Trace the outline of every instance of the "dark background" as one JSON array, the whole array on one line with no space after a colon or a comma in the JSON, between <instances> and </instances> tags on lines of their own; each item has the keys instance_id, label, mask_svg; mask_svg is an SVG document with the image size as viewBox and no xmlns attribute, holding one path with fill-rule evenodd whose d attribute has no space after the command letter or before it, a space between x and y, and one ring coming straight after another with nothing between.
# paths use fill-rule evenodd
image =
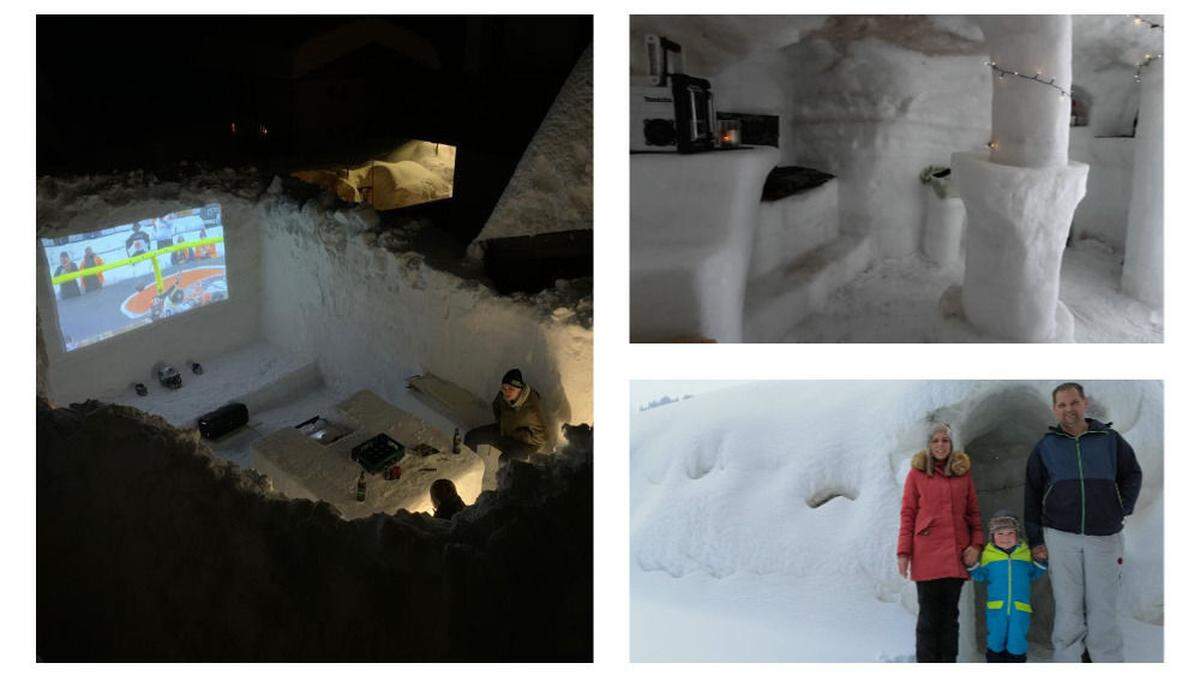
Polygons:
<instances>
[{"instance_id":1,"label":"dark background","mask_svg":"<svg viewBox=\"0 0 1200 675\"><path fill-rule=\"evenodd\" d=\"M37 174L68 175L141 169L167 176L186 160L218 167L251 165L279 174L328 162L355 163L393 149L409 138L448 143L458 147L453 204L440 207L447 225L468 242L482 227L563 82L592 37L591 16L384 17L363 16L42 16L37 19Z\"/></svg>"}]
</instances>

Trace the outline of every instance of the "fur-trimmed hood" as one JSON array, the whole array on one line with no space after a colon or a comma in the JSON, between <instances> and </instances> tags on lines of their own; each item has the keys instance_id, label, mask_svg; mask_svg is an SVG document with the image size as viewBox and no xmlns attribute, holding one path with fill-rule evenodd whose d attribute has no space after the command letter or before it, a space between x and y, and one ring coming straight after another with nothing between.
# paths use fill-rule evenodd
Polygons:
<instances>
[{"instance_id":1,"label":"fur-trimmed hood","mask_svg":"<svg viewBox=\"0 0 1200 675\"><path fill-rule=\"evenodd\" d=\"M961 476L967 474L971 467L971 461L969 457L965 452L957 451L952 451L947 463L947 475L954 476ZM914 469L924 472L930 473L929 462L933 461L927 448L918 452L912 457L911 464Z\"/></svg>"}]
</instances>

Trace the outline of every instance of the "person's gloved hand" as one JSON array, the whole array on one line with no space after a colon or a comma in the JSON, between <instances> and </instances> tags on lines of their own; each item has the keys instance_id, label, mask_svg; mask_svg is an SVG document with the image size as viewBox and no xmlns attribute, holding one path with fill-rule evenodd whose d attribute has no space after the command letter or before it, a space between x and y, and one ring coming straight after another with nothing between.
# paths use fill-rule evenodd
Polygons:
<instances>
[{"instance_id":1,"label":"person's gloved hand","mask_svg":"<svg viewBox=\"0 0 1200 675\"><path fill-rule=\"evenodd\" d=\"M978 562L980 552L978 548L974 546L970 546L962 551L962 561L966 567L970 567L974 565Z\"/></svg>"},{"instance_id":2,"label":"person's gloved hand","mask_svg":"<svg viewBox=\"0 0 1200 675\"><path fill-rule=\"evenodd\" d=\"M900 555L897 559L897 568L899 573L902 578L909 578L909 571L910 561L908 556Z\"/></svg>"}]
</instances>

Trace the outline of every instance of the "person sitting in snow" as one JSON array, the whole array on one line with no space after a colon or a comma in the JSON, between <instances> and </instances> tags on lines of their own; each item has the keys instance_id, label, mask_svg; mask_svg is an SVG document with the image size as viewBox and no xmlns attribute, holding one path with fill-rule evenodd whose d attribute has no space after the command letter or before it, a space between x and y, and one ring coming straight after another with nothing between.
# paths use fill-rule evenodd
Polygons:
<instances>
[{"instance_id":1,"label":"person sitting in snow","mask_svg":"<svg viewBox=\"0 0 1200 675\"><path fill-rule=\"evenodd\" d=\"M1000 510L989 521L990 542L986 545L977 564L970 567L969 571L973 580L987 583L986 625L987 629L987 645L986 658L988 662L1026 662L1028 648L1027 635L1032 619L1031 584L1047 570L1042 562L1032 557L1029 546L1020 538L1020 521L1010 511Z\"/></svg>"},{"instance_id":2,"label":"person sitting in snow","mask_svg":"<svg viewBox=\"0 0 1200 675\"><path fill-rule=\"evenodd\" d=\"M903 490L897 551L897 566L901 577L910 577L916 583L919 608L916 629L916 657L919 662L955 662L958 654L958 603L962 586L968 577L967 567L975 564L983 544L982 520L976 492L970 472L971 462L966 453L955 450L951 427L940 421L931 425L926 448L914 455Z\"/></svg>"},{"instance_id":3,"label":"person sitting in snow","mask_svg":"<svg viewBox=\"0 0 1200 675\"><path fill-rule=\"evenodd\" d=\"M466 505L458 494L454 483L448 479L443 478L435 480L431 485L430 490L431 501L434 507L434 518L450 520L457 513L463 510Z\"/></svg>"},{"instance_id":4,"label":"person sitting in snow","mask_svg":"<svg viewBox=\"0 0 1200 675\"><path fill-rule=\"evenodd\" d=\"M505 373L498 392L492 404L496 423L475 428L468 432L462 441L474 451L481 445L491 445L500 451L502 461L527 458L531 455L543 451L546 444L547 435L538 392L525 382L521 370L514 368Z\"/></svg>"}]
</instances>

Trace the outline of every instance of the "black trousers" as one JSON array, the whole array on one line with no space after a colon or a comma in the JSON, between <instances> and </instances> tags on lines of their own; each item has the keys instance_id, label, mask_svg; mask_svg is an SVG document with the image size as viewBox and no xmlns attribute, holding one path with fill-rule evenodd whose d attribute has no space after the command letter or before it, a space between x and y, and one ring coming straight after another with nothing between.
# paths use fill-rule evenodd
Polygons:
<instances>
[{"instance_id":1,"label":"black trousers","mask_svg":"<svg viewBox=\"0 0 1200 675\"><path fill-rule=\"evenodd\" d=\"M1027 654L1014 655L1006 651L995 652L990 649L986 651L986 661L990 663L1023 663L1027 661Z\"/></svg>"},{"instance_id":2,"label":"black trousers","mask_svg":"<svg viewBox=\"0 0 1200 675\"><path fill-rule=\"evenodd\" d=\"M964 580L956 577L916 582L919 608L916 630L916 657L918 662L955 662L958 654L958 602Z\"/></svg>"},{"instance_id":3,"label":"black trousers","mask_svg":"<svg viewBox=\"0 0 1200 675\"><path fill-rule=\"evenodd\" d=\"M527 446L513 439L501 435L499 424L491 424L468 430L462 442L476 452L479 445L485 444L497 448L501 454L501 459L506 461L515 459L523 460L532 454L532 450Z\"/></svg>"}]
</instances>

